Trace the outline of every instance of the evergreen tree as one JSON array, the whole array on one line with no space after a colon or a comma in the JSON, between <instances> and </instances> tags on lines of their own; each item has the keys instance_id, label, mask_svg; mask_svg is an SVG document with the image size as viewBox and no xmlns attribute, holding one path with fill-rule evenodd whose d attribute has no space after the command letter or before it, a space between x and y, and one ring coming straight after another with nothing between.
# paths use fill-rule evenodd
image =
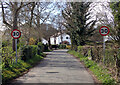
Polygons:
<instances>
[{"instance_id":1,"label":"evergreen tree","mask_svg":"<svg viewBox=\"0 0 120 85\"><path fill-rule=\"evenodd\" d=\"M118 44L120 47L120 0L119 2L115 2L111 4L111 7L113 11L114 19L114 24L115 22L114 26L114 29L112 31L112 36L114 39Z\"/></svg>"},{"instance_id":2,"label":"evergreen tree","mask_svg":"<svg viewBox=\"0 0 120 85\"><path fill-rule=\"evenodd\" d=\"M73 3L68 3L66 8L67 9L63 10L62 14L64 18L66 21L66 23L64 24L68 30L69 33L71 37L72 45L78 45L76 46L81 45L85 45L86 41L87 41L88 37L92 36L93 33L95 29L93 29L94 24L95 26L96 20L93 20L87 23L88 20L92 18L91 17L89 11L88 11L90 7L91 3L89 2L78 2L80 3L76 2L71 2Z\"/></svg>"},{"instance_id":3,"label":"evergreen tree","mask_svg":"<svg viewBox=\"0 0 120 85\"><path fill-rule=\"evenodd\" d=\"M118 44L120 47L120 1L118 2L113 3L112 2L111 7L113 11L114 19L114 29L112 31L112 36L114 39ZM117 52L115 57L114 55L114 57L116 61L116 69L117 67L116 72L118 84L120 81L120 50L116 51L119 53L117 55Z\"/></svg>"}]
</instances>

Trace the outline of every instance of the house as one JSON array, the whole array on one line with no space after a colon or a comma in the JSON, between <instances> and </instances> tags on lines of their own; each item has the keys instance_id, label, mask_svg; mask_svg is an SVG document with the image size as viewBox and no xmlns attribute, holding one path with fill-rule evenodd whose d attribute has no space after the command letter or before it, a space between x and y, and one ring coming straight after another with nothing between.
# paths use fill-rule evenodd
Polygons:
<instances>
[{"instance_id":1,"label":"house","mask_svg":"<svg viewBox=\"0 0 120 85\"><path fill-rule=\"evenodd\" d=\"M42 38L42 43L44 44L48 44L48 41L46 39Z\"/></svg>"},{"instance_id":2,"label":"house","mask_svg":"<svg viewBox=\"0 0 120 85\"><path fill-rule=\"evenodd\" d=\"M60 45L58 44L71 44L71 40L69 35L66 33L61 33L59 32L50 37L50 42L52 45L56 44Z\"/></svg>"}]
</instances>

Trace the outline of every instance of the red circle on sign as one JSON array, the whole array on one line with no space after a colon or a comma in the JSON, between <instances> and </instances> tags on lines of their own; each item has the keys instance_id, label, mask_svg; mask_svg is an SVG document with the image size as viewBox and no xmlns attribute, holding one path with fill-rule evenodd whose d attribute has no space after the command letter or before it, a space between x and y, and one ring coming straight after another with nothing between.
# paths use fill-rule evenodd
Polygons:
<instances>
[{"instance_id":1,"label":"red circle on sign","mask_svg":"<svg viewBox=\"0 0 120 85\"><path fill-rule=\"evenodd\" d=\"M108 27L107 26L103 26L99 29L99 33L103 36L104 36L108 35L110 31ZM102 28L107 28L108 32L106 34L102 34L101 31Z\"/></svg>"},{"instance_id":2,"label":"red circle on sign","mask_svg":"<svg viewBox=\"0 0 120 85\"><path fill-rule=\"evenodd\" d=\"M20 38L21 34L21 33L18 29L14 29L11 33L11 36L15 39L16 39ZM19 32L19 36L18 37L14 37L13 34L14 31L18 31Z\"/></svg>"}]
</instances>

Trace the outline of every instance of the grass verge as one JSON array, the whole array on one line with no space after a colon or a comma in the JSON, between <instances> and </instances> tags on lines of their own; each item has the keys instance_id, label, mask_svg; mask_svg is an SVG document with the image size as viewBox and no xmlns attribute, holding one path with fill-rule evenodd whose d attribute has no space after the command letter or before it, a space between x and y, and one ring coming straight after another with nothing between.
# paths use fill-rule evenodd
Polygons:
<instances>
[{"instance_id":1,"label":"grass verge","mask_svg":"<svg viewBox=\"0 0 120 85\"><path fill-rule=\"evenodd\" d=\"M84 57L83 55L78 52L71 50L69 50L68 53L73 55L81 59L79 60L82 61L85 65L88 69L89 67L89 70L93 72L93 73L97 78L97 79L101 81L103 85L117 85L115 80L110 76L112 75L108 73L108 70L103 68L103 66L99 66L96 62L93 61L88 59L88 57Z\"/></svg>"},{"instance_id":2,"label":"grass verge","mask_svg":"<svg viewBox=\"0 0 120 85\"><path fill-rule=\"evenodd\" d=\"M10 65L9 66L8 68L4 68L3 66L2 70L2 81L3 85L4 83L16 78L23 74L26 70L27 71L39 62L39 61L43 59L43 57L41 57L46 55L42 54L42 56L38 55L37 55L31 59L29 59L29 60L25 62L21 60L18 60L18 63L14 63Z\"/></svg>"}]
</instances>

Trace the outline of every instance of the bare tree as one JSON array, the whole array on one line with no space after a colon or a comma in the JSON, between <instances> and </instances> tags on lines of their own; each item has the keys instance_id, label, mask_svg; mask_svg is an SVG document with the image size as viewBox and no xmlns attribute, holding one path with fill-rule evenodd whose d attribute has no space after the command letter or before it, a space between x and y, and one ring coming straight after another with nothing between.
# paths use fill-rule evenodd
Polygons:
<instances>
[{"instance_id":1,"label":"bare tree","mask_svg":"<svg viewBox=\"0 0 120 85\"><path fill-rule=\"evenodd\" d=\"M38 42L42 40L40 39L45 36L47 36L42 32L43 30L41 29L44 23L45 25L47 21L48 22L50 23L54 21L55 19L53 15L56 11L55 11L57 7L57 4L59 3L43 2L20 2L22 3L14 2L1 2L2 10L3 23L8 27L11 31L15 29L20 29L22 32L22 34L27 42L28 45L30 37L39 36L34 38L37 38ZM13 51L15 51L15 41L13 38ZM50 26L51 30L53 30L51 29L55 27L52 27ZM53 31L52 35L54 33ZM49 42L49 39L48 40Z\"/></svg>"},{"instance_id":2,"label":"bare tree","mask_svg":"<svg viewBox=\"0 0 120 85\"><path fill-rule=\"evenodd\" d=\"M32 3L26 3L20 2L22 3L14 2L1 2L2 10L3 23L11 29L11 30L18 29L18 18L20 10L24 7ZM10 19L13 21L8 21L10 20L5 18L7 18L6 14L8 10L10 11L10 15L7 16L13 19ZM13 51L15 51L15 39L13 39ZM6 7L7 9L4 8L4 6L8 6ZM13 17L10 17L11 16Z\"/></svg>"},{"instance_id":3,"label":"bare tree","mask_svg":"<svg viewBox=\"0 0 120 85\"><path fill-rule=\"evenodd\" d=\"M36 29L39 35L37 36L39 37L38 41L42 40L41 39L41 37L45 36L44 35L42 32L41 28L43 25L44 24L49 20L51 13L55 10L56 6L54 3L46 2L38 2L37 5L35 12L36 11L34 14L35 18L34 16L34 23L36 27Z\"/></svg>"}]
</instances>

